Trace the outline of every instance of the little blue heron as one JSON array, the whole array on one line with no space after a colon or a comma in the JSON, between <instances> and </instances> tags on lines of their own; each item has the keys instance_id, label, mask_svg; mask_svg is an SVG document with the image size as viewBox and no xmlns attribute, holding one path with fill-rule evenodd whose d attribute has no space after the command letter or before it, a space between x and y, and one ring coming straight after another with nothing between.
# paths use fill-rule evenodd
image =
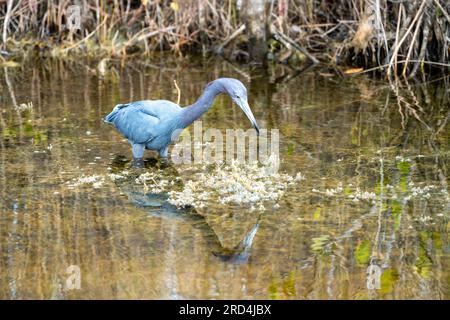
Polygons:
<instances>
[{"instance_id":1,"label":"little blue heron","mask_svg":"<svg viewBox=\"0 0 450 320\"><path fill-rule=\"evenodd\" d=\"M216 96L222 93L227 93L236 104L241 108L248 118L259 135L259 128L250 108L247 99L247 91L245 87L239 80L231 78L219 78L209 83L200 98L193 104L186 107L182 107L172 102L165 100L149 100L133 102L125 104L119 104L104 118L105 122L112 123L124 137L128 140L132 147L133 157L136 159L142 159L145 149L154 150L158 152L161 158L167 159L169 145L181 131L203 115L211 106Z\"/></svg>"}]
</instances>

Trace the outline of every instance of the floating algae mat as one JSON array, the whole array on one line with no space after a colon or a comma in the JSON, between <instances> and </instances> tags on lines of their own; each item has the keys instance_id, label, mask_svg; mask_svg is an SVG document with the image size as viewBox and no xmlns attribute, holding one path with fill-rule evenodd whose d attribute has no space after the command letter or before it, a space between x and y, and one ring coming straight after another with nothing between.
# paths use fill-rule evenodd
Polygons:
<instances>
[{"instance_id":1,"label":"floating algae mat","mask_svg":"<svg viewBox=\"0 0 450 320\"><path fill-rule=\"evenodd\" d=\"M217 207L225 208L229 206L236 208L247 208L250 212L257 211L264 211L267 205L275 209L279 207L278 202L288 188L296 188L304 178L300 172L293 176L278 172L278 165L276 157L271 157L266 165L256 163L250 164L234 162L230 164L195 165L174 167L163 169L158 168L142 170L125 170L120 172L103 175L82 176L67 182L69 188L87 187L98 188L108 181L113 181L119 184L128 183L134 184L133 188L138 189L145 194L167 196L167 202L179 208L193 208L197 209Z\"/></svg>"},{"instance_id":2,"label":"floating algae mat","mask_svg":"<svg viewBox=\"0 0 450 320\"><path fill-rule=\"evenodd\" d=\"M280 199L287 188L296 186L304 177L299 173L294 177L287 174L277 172L274 168L273 163L263 166L256 164L249 165L234 162L231 164L215 165L206 172L198 172L193 174L192 179L186 180L182 191L170 191L168 201L172 204L178 207L193 206L197 208L202 208L212 203L223 205L239 205L247 207L252 211L257 210L263 211L266 205L270 205L276 208Z\"/></svg>"}]
</instances>

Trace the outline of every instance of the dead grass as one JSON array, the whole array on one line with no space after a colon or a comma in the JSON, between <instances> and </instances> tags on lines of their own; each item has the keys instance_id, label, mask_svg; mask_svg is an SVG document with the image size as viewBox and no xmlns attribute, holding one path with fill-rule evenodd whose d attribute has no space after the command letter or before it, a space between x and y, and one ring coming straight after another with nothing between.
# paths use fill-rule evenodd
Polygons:
<instances>
[{"instance_id":1,"label":"dead grass","mask_svg":"<svg viewBox=\"0 0 450 320\"><path fill-rule=\"evenodd\" d=\"M182 55L188 52L218 52L234 59L246 59L248 47L244 24L240 16L235 0L139 0L127 1L117 0L103 1L95 0L81 1L81 30L71 31L65 26L67 11L71 1L43 0L0 0L0 21L3 51L19 51L34 49L55 56L64 56L75 53L107 57L125 57L135 54L149 54L155 51L166 50ZM445 68L449 68L450 40L450 3L445 0L421 0L399 1L381 0L341 1L325 0L292 1L279 0L267 3L268 43L270 56L277 62L303 63L302 56L314 62L318 57L321 61L339 65L343 64L380 70L390 77L401 75L413 77L420 71L425 72L426 66L431 64Z\"/></svg>"}]
</instances>

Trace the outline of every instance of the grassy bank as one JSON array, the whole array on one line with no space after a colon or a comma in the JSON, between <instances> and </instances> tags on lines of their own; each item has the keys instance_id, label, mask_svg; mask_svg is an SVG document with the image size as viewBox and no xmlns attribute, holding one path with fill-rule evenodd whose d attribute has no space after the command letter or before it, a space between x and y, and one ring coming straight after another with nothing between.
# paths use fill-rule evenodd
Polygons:
<instances>
[{"instance_id":1,"label":"grassy bank","mask_svg":"<svg viewBox=\"0 0 450 320\"><path fill-rule=\"evenodd\" d=\"M0 0L0 21L2 40L2 61L9 60L12 56L30 52L60 57L83 54L103 58L127 57L137 54L149 55L156 51L171 51L178 55L196 52L220 54L229 59L252 63L249 53L249 31L253 22L244 19L243 6L261 2L252 0L136 0L132 1L116 0L67 1L49 0ZM415 76L420 72L426 73L430 66L448 70L450 49L450 3L445 0L358 0L354 1L310 0L279 0L265 2L264 22L267 56L270 61L298 65L310 60L339 66L343 65L366 69L375 68L390 76L403 75ZM69 6L79 3L81 28L77 29L68 28Z\"/></svg>"}]
</instances>

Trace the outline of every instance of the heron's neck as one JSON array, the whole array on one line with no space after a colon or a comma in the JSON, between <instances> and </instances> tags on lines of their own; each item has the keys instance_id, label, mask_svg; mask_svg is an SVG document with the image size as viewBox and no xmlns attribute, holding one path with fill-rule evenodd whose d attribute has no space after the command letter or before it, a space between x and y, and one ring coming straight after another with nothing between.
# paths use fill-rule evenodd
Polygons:
<instances>
[{"instance_id":1,"label":"heron's neck","mask_svg":"<svg viewBox=\"0 0 450 320\"><path fill-rule=\"evenodd\" d=\"M206 88L200 98L193 104L183 108L180 121L183 128L188 126L201 117L212 105L216 96L222 92L221 87L217 84L213 82Z\"/></svg>"}]
</instances>

